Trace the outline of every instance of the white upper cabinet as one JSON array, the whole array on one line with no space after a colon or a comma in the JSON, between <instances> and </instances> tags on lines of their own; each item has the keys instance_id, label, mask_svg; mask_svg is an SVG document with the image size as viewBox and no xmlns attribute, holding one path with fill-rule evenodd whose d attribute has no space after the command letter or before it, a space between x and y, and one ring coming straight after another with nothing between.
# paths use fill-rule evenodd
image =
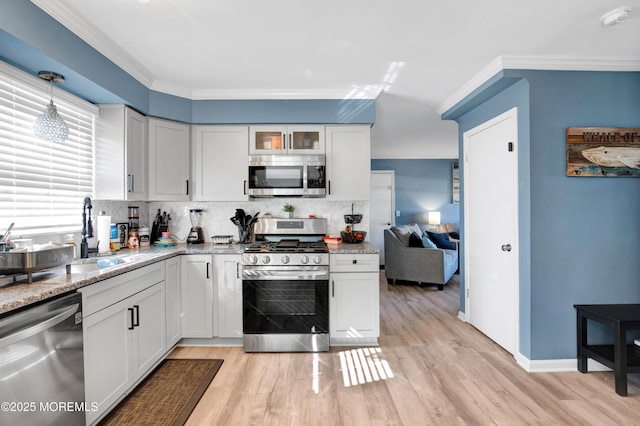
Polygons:
<instances>
[{"instance_id":1,"label":"white upper cabinet","mask_svg":"<svg viewBox=\"0 0 640 426\"><path fill-rule=\"evenodd\" d=\"M147 118L143 115L130 108L123 105L100 105L100 116L97 122L96 131L96 145L95 192L94 197L98 199L143 201L147 199Z\"/></svg>"},{"instance_id":2,"label":"white upper cabinet","mask_svg":"<svg viewBox=\"0 0 640 426\"><path fill-rule=\"evenodd\" d=\"M250 154L325 154L325 133L324 126L304 125L266 125L264 126L250 126L250 139L249 150Z\"/></svg>"},{"instance_id":3,"label":"white upper cabinet","mask_svg":"<svg viewBox=\"0 0 640 426\"><path fill-rule=\"evenodd\" d=\"M189 180L190 176L190 126L186 124L153 118L148 118L149 131L149 179L148 186L149 190L148 199L162 201L188 201L191 189Z\"/></svg>"},{"instance_id":4,"label":"white upper cabinet","mask_svg":"<svg viewBox=\"0 0 640 426\"><path fill-rule=\"evenodd\" d=\"M247 189L248 165L248 126L230 126L204 125L193 127L192 138L192 169L194 186L192 200L197 201L248 201Z\"/></svg>"},{"instance_id":5,"label":"white upper cabinet","mask_svg":"<svg viewBox=\"0 0 640 426\"><path fill-rule=\"evenodd\" d=\"M338 201L370 201L370 127L366 125L345 125L343 126L326 126L326 159L327 181L327 199Z\"/></svg>"}]
</instances>

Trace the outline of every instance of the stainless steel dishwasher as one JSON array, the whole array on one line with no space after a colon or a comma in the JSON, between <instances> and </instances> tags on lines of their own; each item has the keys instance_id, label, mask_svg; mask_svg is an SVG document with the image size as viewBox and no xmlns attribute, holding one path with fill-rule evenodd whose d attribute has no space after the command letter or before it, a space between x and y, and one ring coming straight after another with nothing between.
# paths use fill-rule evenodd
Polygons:
<instances>
[{"instance_id":1,"label":"stainless steel dishwasher","mask_svg":"<svg viewBox=\"0 0 640 426\"><path fill-rule=\"evenodd\" d=\"M84 402L84 376L81 295L76 292L0 317L0 424L31 425L85 425L85 411L92 408Z\"/></svg>"}]
</instances>

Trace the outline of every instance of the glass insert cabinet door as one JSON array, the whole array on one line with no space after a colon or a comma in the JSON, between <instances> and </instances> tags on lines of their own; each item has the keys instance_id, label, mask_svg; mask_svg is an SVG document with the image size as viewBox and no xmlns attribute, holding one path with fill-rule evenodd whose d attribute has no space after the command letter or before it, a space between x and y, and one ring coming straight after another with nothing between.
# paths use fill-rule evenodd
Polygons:
<instances>
[{"instance_id":1,"label":"glass insert cabinet door","mask_svg":"<svg viewBox=\"0 0 640 426\"><path fill-rule=\"evenodd\" d=\"M324 126L250 126L250 154L325 154L325 139Z\"/></svg>"}]
</instances>

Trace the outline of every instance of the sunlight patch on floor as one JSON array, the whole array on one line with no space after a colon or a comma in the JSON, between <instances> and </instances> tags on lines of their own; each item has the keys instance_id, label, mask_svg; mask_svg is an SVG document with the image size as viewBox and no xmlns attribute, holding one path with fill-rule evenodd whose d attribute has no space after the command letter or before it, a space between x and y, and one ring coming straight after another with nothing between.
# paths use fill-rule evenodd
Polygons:
<instances>
[{"instance_id":1,"label":"sunlight patch on floor","mask_svg":"<svg viewBox=\"0 0 640 426\"><path fill-rule=\"evenodd\" d=\"M338 352L345 387L360 385L367 383L393 378L393 373L387 361L381 357L383 349L379 348L361 348Z\"/></svg>"}]
</instances>

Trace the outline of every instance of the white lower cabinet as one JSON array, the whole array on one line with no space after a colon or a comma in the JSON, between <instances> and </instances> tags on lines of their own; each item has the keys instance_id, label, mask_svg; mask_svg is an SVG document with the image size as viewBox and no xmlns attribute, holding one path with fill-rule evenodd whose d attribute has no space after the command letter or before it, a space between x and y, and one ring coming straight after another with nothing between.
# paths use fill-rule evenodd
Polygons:
<instances>
[{"instance_id":1,"label":"white lower cabinet","mask_svg":"<svg viewBox=\"0 0 640 426\"><path fill-rule=\"evenodd\" d=\"M165 261L166 276L165 281L166 290L165 293L166 333L166 343L167 349L171 349L182 337L181 315L182 315L181 256L176 256Z\"/></svg>"},{"instance_id":2,"label":"white lower cabinet","mask_svg":"<svg viewBox=\"0 0 640 426\"><path fill-rule=\"evenodd\" d=\"M97 411L87 411L86 418L87 424L91 424L95 421L114 403L126 392L132 382L132 373L129 367L132 361L130 334L121 330L128 330L130 323L130 316L127 310L128 305L123 302L111 306L83 320L84 341L85 393L87 404L97 404Z\"/></svg>"},{"instance_id":3,"label":"white lower cabinet","mask_svg":"<svg viewBox=\"0 0 640 426\"><path fill-rule=\"evenodd\" d=\"M88 411L86 416L87 424L93 424L114 404L120 400L137 382L141 378L153 368L166 352L164 261L79 289L83 296L83 318L85 381L85 397L88 404L97 403L98 409L94 411Z\"/></svg>"},{"instance_id":4,"label":"white lower cabinet","mask_svg":"<svg viewBox=\"0 0 640 426\"><path fill-rule=\"evenodd\" d=\"M377 254L330 254L330 333L331 344L368 343L376 343L380 333L379 282L379 263Z\"/></svg>"},{"instance_id":5,"label":"white lower cabinet","mask_svg":"<svg viewBox=\"0 0 640 426\"><path fill-rule=\"evenodd\" d=\"M214 260L216 275L215 285L216 289L216 298L214 318L214 335L226 338L242 338L243 334L242 297L241 255L225 254L214 255Z\"/></svg>"},{"instance_id":6,"label":"white lower cabinet","mask_svg":"<svg viewBox=\"0 0 640 426\"><path fill-rule=\"evenodd\" d=\"M185 255L181 256L182 262L181 268L182 284L182 337L187 338L213 338L213 308L214 304L213 295L213 271L212 267L213 255Z\"/></svg>"},{"instance_id":7,"label":"white lower cabinet","mask_svg":"<svg viewBox=\"0 0 640 426\"><path fill-rule=\"evenodd\" d=\"M165 308L165 286L163 281L131 297L127 304L127 309L132 323L127 329L131 337L133 378L134 382L154 366L155 362L161 358L166 351L166 336L164 316Z\"/></svg>"}]
</instances>

